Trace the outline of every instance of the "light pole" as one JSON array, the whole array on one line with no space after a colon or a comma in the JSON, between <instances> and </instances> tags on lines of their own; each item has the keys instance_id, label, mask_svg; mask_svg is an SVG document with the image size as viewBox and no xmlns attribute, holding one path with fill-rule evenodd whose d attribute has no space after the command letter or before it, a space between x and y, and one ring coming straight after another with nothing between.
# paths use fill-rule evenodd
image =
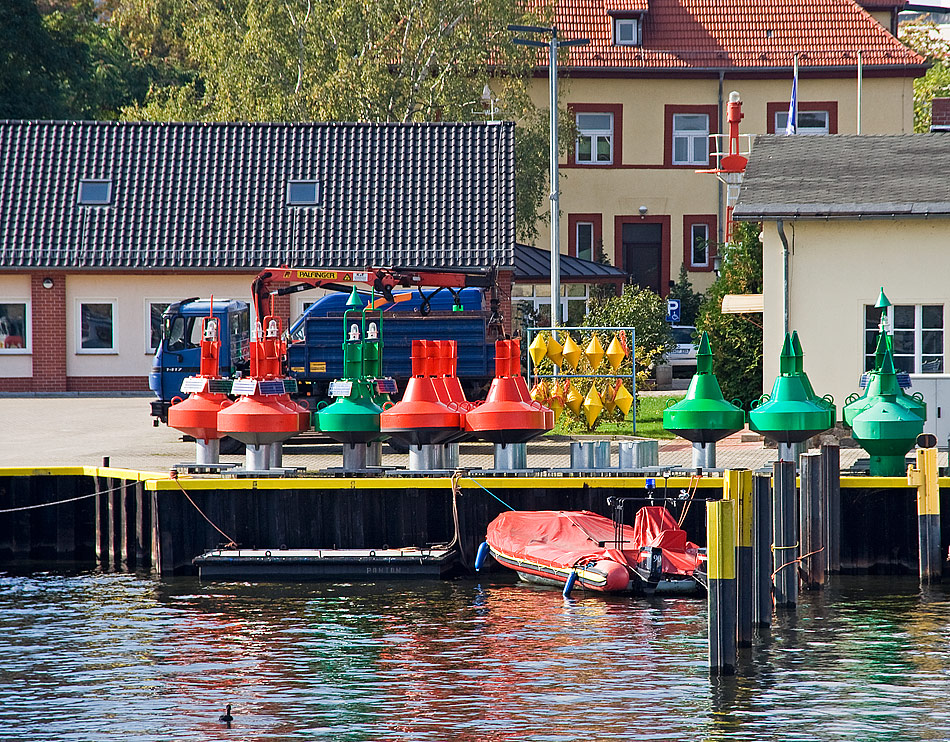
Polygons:
<instances>
[{"instance_id":1,"label":"light pole","mask_svg":"<svg viewBox=\"0 0 950 742\"><path fill-rule=\"evenodd\" d=\"M576 46L589 44L589 39L559 39L556 27L509 25L507 30L525 33L549 34L550 38L548 42L516 37L512 39L513 44L541 48L549 48L549 96L550 118L550 170L551 272L551 326L556 327L562 323L560 295L560 267L559 198L557 84L557 52L560 47Z\"/></svg>"}]
</instances>

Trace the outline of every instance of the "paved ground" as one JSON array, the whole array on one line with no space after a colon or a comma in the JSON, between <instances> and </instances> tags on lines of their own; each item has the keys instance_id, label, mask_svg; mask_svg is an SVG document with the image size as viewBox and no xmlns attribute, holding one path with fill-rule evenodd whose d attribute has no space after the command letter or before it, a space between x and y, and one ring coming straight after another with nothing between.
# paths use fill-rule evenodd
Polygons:
<instances>
[{"instance_id":1,"label":"paved ground","mask_svg":"<svg viewBox=\"0 0 950 742\"><path fill-rule=\"evenodd\" d=\"M178 432L165 426L154 428L149 413L149 397L0 397L0 424L7 433L5 443L0 449L0 467L75 465L100 465L107 456L112 466L154 471L166 471L179 463L194 460L194 444L183 442ZM761 442L740 433L721 441L716 449L719 467L759 469L777 458L777 450L765 448ZM284 465L301 466L314 471L343 464L341 446L306 442L285 446ZM565 468L570 464L569 441L542 441L528 443L528 463L530 467ZM681 439L661 441L659 445L660 465L686 468L691 462L691 444ZM459 463L466 467L493 468L492 446L482 443L462 444ZM868 456L860 449L841 449L842 468L850 467L856 460ZM384 464L406 465L408 456L393 453L384 446ZM243 463L243 456L222 456L222 460ZM618 459L618 445L614 442L611 455L615 466ZM946 465L946 453L941 452L941 465Z\"/></svg>"}]
</instances>

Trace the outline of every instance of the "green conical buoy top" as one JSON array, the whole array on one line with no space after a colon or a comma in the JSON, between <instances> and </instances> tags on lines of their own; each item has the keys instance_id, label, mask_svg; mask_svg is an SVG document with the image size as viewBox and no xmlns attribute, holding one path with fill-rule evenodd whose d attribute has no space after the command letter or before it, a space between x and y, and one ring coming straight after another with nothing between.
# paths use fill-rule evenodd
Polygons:
<instances>
[{"instance_id":1,"label":"green conical buoy top","mask_svg":"<svg viewBox=\"0 0 950 742\"><path fill-rule=\"evenodd\" d=\"M878 337L878 341L875 353L875 369L881 369L884 361L885 354L889 353L892 354L892 338L886 333L881 332ZM893 366L893 359L891 356L891 363Z\"/></svg>"},{"instance_id":2,"label":"green conical buoy top","mask_svg":"<svg viewBox=\"0 0 950 742\"><path fill-rule=\"evenodd\" d=\"M792 347L794 362L794 368L796 373L804 373L803 357L804 355L797 331L795 329L792 333Z\"/></svg>"},{"instance_id":3,"label":"green conical buoy top","mask_svg":"<svg viewBox=\"0 0 950 742\"><path fill-rule=\"evenodd\" d=\"M713 371L713 357L707 333L703 332L697 353L697 368L684 399L664 410L663 415L664 428L688 440L705 444L717 441L743 428L745 423L745 416L742 410L724 399L717 379Z\"/></svg>"},{"instance_id":4,"label":"green conical buoy top","mask_svg":"<svg viewBox=\"0 0 950 742\"><path fill-rule=\"evenodd\" d=\"M780 356L780 374L786 375L795 373L795 354L790 334L786 333Z\"/></svg>"},{"instance_id":5,"label":"green conical buoy top","mask_svg":"<svg viewBox=\"0 0 950 742\"><path fill-rule=\"evenodd\" d=\"M884 293L883 287L881 287L879 297L876 304L874 308L885 309L891 305L891 303Z\"/></svg>"},{"instance_id":6,"label":"green conical buoy top","mask_svg":"<svg viewBox=\"0 0 950 742\"><path fill-rule=\"evenodd\" d=\"M703 331L696 357L697 367L696 374L707 374L712 373L713 357L707 333Z\"/></svg>"},{"instance_id":7,"label":"green conical buoy top","mask_svg":"<svg viewBox=\"0 0 950 742\"><path fill-rule=\"evenodd\" d=\"M363 306L358 293L356 286L353 286L351 293L345 305L350 308L359 308Z\"/></svg>"}]
</instances>

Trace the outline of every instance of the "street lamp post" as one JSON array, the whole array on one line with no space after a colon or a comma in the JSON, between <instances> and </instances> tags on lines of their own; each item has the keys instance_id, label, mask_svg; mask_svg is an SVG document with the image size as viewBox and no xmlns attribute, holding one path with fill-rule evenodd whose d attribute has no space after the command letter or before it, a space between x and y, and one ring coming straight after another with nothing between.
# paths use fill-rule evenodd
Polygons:
<instances>
[{"instance_id":1,"label":"street lamp post","mask_svg":"<svg viewBox=\"0 0 950 742\"><path fill-rule=\"evenodd\" d=\"M512 39L514 44L539 48L548 48L549 56L550 148L549 152L550 184L551 258L551 326L556 327L563 322L560 297L560 261L559 198L557 84L557 50L562 47L585 45L589 43L589 39L560 39L556 27L509 25L507 30L525 33L549 34L550 38L548 42L516 37Z\"/></svg>"}]
</instances>

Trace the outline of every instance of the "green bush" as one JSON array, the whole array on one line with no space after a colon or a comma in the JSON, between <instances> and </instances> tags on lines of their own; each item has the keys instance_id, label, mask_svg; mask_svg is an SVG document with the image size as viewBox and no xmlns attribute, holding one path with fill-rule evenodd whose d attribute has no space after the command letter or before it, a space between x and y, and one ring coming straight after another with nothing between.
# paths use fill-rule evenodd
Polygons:
<instances>
[{"instance_id":1,"label":"green bush","mask_svg":"<svg viewBox=\"0 0 950 742\"><path fill-rule=\"evenodd\" d=\"M761 224L737 223L734 228L735 242L719 253L723 255L720 275L708 291L699 313L697 324L698 330L708 332L714 358L714 369L725 397L729 399L739 398L745 409L762 394L762 314L721 314L722 297L727 294L762 294L762 245L760 239Z\"/></svg>"}]
</instances>

